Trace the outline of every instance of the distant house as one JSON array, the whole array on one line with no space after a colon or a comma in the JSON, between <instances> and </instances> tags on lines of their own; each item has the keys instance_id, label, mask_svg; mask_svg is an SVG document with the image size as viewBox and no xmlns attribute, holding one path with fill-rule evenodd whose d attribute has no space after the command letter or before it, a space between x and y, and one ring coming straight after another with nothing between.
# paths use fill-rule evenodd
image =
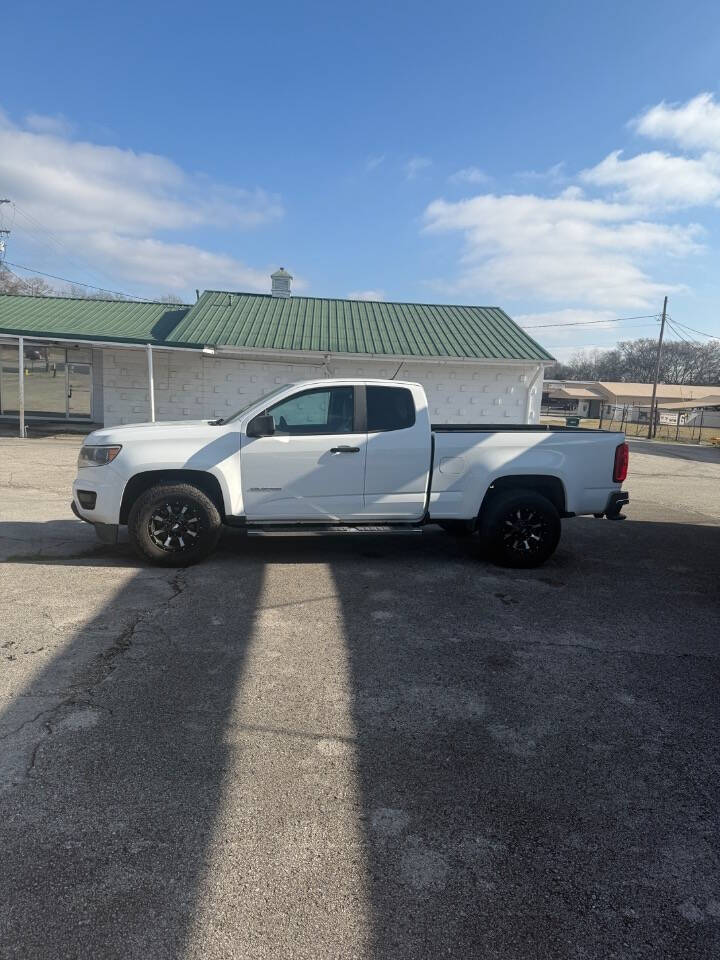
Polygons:
<instances>
[{"instance_id":1,"label":"distant house","mask_svg":"<svg viewBox=\"0 0 720 960\"><path fill-rule=\"evenodd\" d=\"M273 274L270 294L205 291L194 305L0 295L0 417L19 418L19 369L24 377L24 419L84 421L110 425L160 419L200 419L226 416L280 384L326 375L391 378L396 376L421 382L428 392L431 418L448 422L537 422L544 368L553 358L499 307L456 306L300 297L291 294L291 275L282 269Z\"/></svg>"},{"instance_id":2,"label":"distant house","mask_svg":"<svg viewBox=\"0 0 720 960\"><path fill-rule=\"evenodd\" d=\"M633 422L641 422L649 417L653 385L648 383L597 381L574 381L546 380L543 386L542 409L543 413L574 413L582 417L596 419L601 416L608 419L622 419ZM691 404L686 409L693 409L691 401L699 401L720 394L720 388L708 385L692 386L659 383L657 387L656 400L660 414L670 404Z\"/></svg>"}]
</instances>

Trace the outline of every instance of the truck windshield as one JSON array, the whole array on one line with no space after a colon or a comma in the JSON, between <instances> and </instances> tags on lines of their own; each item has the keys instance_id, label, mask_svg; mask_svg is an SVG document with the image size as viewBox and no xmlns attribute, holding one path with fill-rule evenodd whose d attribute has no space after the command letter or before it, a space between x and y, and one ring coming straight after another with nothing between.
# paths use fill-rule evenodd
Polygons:
<instances>
[{"instance_id":1,"label":"truck windshield","mask_svg":"<svg viewBox=\"0 0 720 960\"><path fill-rule=\"evenodd\" d=\"M292 384L286 384L276 388L270 392L249 402L230 416L213 421L214 426L234 421L252 407L258 404L261 404L271 400L275 396Z\"/></svg>"}]
</instances>

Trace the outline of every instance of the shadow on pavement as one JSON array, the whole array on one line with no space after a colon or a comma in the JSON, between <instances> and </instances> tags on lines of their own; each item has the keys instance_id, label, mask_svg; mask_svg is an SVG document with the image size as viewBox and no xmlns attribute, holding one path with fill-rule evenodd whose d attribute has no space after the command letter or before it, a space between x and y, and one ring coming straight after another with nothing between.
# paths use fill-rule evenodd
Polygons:
<instances>
[{"instance_id":1,"label":"shadow on pavement","mask_svg":"<svg viewBox=\"0 0 720 960\"><path fill-rule=\"evenodd\" d=\"M254 554L266 565L328 562L343 614L349 662L356 761L371 906L373 958L468 957L501 958L716 957L720 951L716 783L720 764L719 631L720 528L636 521L614 524L588 519L566 525L564 543L556 557L539 571L506 571L476 562L468 545L445 537L253 541Z\"/></svg>"},{"instance_id":2,"label":"shadow on pavement","mask_svg":"<svg viewBox=\"0 0 720 960\"><path fill-rule=\"evenodd\" d=\"M267 926L288 956L325 956L312 946L312 909L328 916L340 849L325 842L338 801L337 764L347 750L354 765L354 808L364 853L361 863L369 905L367 947L338 942L333 956L379 958L584 958L714 958L720 951L720 876L716 804L720 735L718 643L720 528L672 523L579 520L568 523L559 553L540 571L507 571L477 561L472 545L430 530L421 536L250 540L228 532L216 558L172 579L172 596L139 618L107 654L76 679L77 697L52 714L31 765L0 821L4 838L0 888L5 942L29 957L178 958L186 955L218 832L223 795L232 790L232 821L246 828L224 838ZM346 646L345 694L353 728L345 737L323 737L332 699L305 702L299 684L309 671L327 669L317 610L294 600L288 578L266 599L268 577L282 565L297 579L304 564L327 568L340 619L326 628ZM244 758L241 781L228 785L225 774L232 759L226 736L234 698L244 681L261 591L276 648L255 698L280 704L282 724L246 726L272 734L254 760ZM253 767L288 777L312 756L316 741L339 749L298 777L305 785L317 777L324 810L303 808L290 790L258 807ZM269 863L256 856L274 829L282 837L294 818L303 839L302 859ZM307 902L290 902L264 880L277 868L308 873ZM242 924L246 903L216 902L226 923ZM194 944L192 956L213 955L214 944ZM81 647L97 622L80 630L71 643ZM329 600L327 588L309 583L319 604ZM302 932L276 937L279 924Z\"/></svg>"},{"instance_id":3,"label":"shadow on pavement","mask_svg":"<svg viewBox=\"0 0 720 960\"><path fill-rule=\"evenodd\" d=\"M67 688L67 662L81 658L84 646L97 644L97 631L106 631L118 608L131 606L144 587L138 574L100 615L84 627L22 694L28 698L35 689L67 691L61 706L45 711L32 726L36 743L23 760L14 785L0 784L1 859L0 878L0 957L177 958L184 955L205 870L228 762L225 734L233 699L243 676L263 574L263 564L236 565L219 576L217 563L192 571L168 573L162 597L155 589L115 643L76 672ZM215 625L219 594L232 590L237 601L232 622ZM12 703L1 718L9 731L16 730ZM185 589L192 589L192 603L177 608Z\"/></svg>"},{"instance_id":4,"label":"shadow on pavement","mask_svg":"<svg viewBox=\"0 0 720 960\"><path fill-rule=\"evenodd\" d=\"M566 525L566 541L555 559L539 571L515 572L462 562L429 564L427 554L380 548L372 561L376 576L367 589L357 590L363 563L345 553L329 558L343 607L352 678L358 766L373 909L374 958L467 957L502 958L717 957L720 953L717 779L720 766L719 632L720 528L626 521L622 526L588 520Z\"/></svg>"}]
</instances>

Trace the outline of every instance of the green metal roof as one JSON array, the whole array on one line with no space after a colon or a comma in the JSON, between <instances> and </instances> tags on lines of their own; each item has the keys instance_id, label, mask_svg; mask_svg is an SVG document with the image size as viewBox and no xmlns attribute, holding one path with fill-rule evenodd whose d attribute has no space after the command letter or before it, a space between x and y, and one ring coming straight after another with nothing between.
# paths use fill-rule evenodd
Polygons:
<instances>
[{"instance_id":1,"label":"green metal roof","mask_svg":"<svg viewBox=\"0 0 720 960\"><path fill-rule=\"evenodd\" d=\"M268 295L206 291L180 321L168 339L177 344L227 346L263 349L421 357L444 357L552 361L552 356L518 326L498 307L459 306L343 300L300 297L279 298Z\"/></svg>"},{"instance_id":2,"label":"green metal roof","mask_svg":"<svg viewBox=\"0 0 720 960\"><path fill-rule=\"evenodd\" d=\"M41 297L0 294L0 333L38 337L44 336L135 343L163 343L188 310L189 306L164 303L53 297Z\"/></svg>"},{"instance_id":3,"label":"green metal roof","mask_svg":"<svg viewBox=\"0 0 720 960\"><path fill-rule=\"evenodd\" d=\"M552 361L552 356L497 307L459 306L343 300L300 297L281 298L258 294L206 291L193 306L148 302L0 295L0 333L38 337L51 337L135 343L147 343L194 347L225 346L261 350L282 350L415 357L423 357Z\"/></svg>"}]
</instances>

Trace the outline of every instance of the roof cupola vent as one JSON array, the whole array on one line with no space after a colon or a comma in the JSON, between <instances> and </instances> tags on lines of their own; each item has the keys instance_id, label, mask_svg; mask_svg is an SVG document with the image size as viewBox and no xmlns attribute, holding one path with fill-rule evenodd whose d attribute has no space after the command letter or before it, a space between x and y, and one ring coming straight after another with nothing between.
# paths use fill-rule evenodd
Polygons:
<instances>
[{"instance_id":1,"label":"roof cupola vent","mask_svg":"<svg viewBox=\"0 0 720 960\"><path fill-rule=\"evenodd\" d=\"M288 298L291 296L291 287L292 275L283 267L281 267L271 275L272 286L271 293L273 297Z\"/></svg>"}]
</instances>

